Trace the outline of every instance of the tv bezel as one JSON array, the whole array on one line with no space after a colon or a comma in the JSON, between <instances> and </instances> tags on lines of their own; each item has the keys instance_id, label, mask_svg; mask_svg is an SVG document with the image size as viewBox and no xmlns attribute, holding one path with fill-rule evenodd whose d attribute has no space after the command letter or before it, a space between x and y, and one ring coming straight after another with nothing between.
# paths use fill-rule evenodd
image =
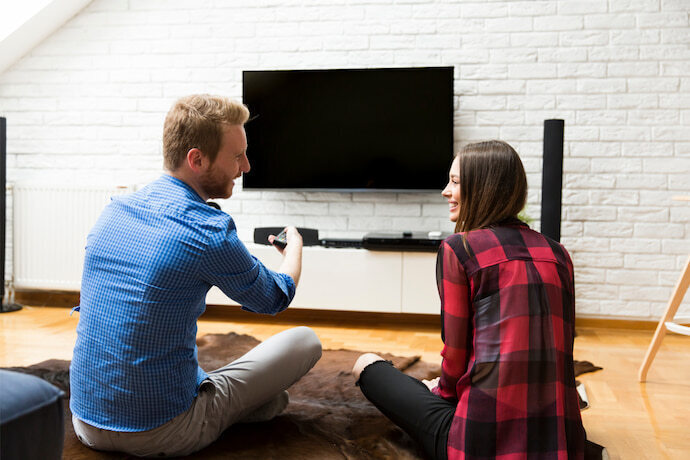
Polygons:
<instances>
[{"instance_id":1,"label":"tv bezel","mask_svg":"<svg viewBox=\"0 0 690 460\"><path fill-rule=\"evenodd\" d=\"M376 71L423 70L445 70L451 72L450 85L450 92L451 98L450 103L451 115L448 120L450 124L449 129L451 140L451 149L449 153L448 168L452 162L454 153L454 118L455 112L454 95L454 66L413 66L411 67L402 67L332 68L292 69L255 69L242 71L242 99L245 104L245 73L250 72L314 72L347 71ZM301 193L305 192L348 193L437 193L443 190L443 185L439 188L365 188L349 187L345 188L333 187L245 187L243 175L242 182L242 190L250 192L296 192ZM251 114L248 124L261 114ZM249 145L249 157L251 165L251 145Z\"/></svg>"}]
</instances>

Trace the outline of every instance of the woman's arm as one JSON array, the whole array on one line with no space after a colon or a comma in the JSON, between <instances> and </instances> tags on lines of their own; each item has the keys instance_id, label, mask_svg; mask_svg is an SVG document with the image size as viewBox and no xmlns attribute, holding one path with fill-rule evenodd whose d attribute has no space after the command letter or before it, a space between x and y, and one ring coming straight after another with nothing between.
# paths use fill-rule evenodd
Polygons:
<instances>
[{"instance_id":1,"label":"woman's arm","mask_svg":"<svg viewBox=\"0 0 690 460\"><path fill-rule=\"evenodd\" d=\"M437 261L437 282L441 302L442 322L442 339L444 343L444 347L441 353L443 357L442 366L442 372L437 387L432 390L435 394L447 399L457 399L456 384L460 377L466 373L472 345L472 312L470 306L469 284L463 267L451 246L445 241L441 246Z\"/></svg>"}]
</instances>

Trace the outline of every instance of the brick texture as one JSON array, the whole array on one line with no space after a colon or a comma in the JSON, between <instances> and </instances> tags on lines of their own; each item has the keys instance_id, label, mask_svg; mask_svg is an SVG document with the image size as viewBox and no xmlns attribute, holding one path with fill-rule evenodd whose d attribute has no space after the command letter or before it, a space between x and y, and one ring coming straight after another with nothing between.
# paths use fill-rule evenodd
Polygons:
<instances>
[{"instance_id":1,"label":"brick texture","mask_svg":"<svg viewBox=\"0 0 690 460\"><path fill-rule=\"evenodd\" d=\"M359 0L240 0L229 2L202 0L96 0L0 76L0 115L8 118L8 181L144 184L162 173L160 137L164 115L175 98L199 91L240 98L242 69L326 68L445 65L455 67L455 145L497 137L513 144L521 154L530 176L528 212L539 230L542 120L562 117L565 121L563 241L575 260L579 312L584 315L652 319L663 310L687 251L690 232L690 203L671 200L674 195L690 194L690 3L682 0L537 1ZM319 228L324 236L360 236L368 231L451 230L444 201L438 194L382 194L245 192L239 186L237 195L222 205L235 216L242 237L250 241L254 226L292 224Z\"/></svg>"}]
</instances>

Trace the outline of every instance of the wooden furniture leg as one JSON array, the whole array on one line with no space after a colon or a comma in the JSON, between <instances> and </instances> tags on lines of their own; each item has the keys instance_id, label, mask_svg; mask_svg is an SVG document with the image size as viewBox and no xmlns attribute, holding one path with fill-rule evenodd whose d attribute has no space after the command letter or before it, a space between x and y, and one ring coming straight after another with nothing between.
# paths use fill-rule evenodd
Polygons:
<instances>
[{"instance_id":1,"label":"wooden furniture leg","mask_svg":"<svg viewBox=\"0 0 690 460\"><path fill-rule=\"evenodd\" d=\"M647 373L652 362L659 348L667 330L666 322L672 322L675 315L690 284L690 259L689 257L669 301L666 311L660 320L657 327L651 343L647 351L639 371L638 376L640 382L646 381Z\"/></svg>"}]
</instances>

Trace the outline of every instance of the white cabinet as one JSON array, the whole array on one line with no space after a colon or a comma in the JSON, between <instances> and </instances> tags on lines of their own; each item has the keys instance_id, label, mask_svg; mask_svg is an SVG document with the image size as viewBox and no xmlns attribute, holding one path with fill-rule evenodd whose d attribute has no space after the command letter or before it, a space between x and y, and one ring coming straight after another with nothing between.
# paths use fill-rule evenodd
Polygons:
<instances>
[{"instance_id":1,"label":"white cabinet","mask_svg":"<svg viewBox=\"0 0 690 460\"><path fill-rule=\"evenodd\" d=\"M302 273L296 295L290 307L324 310L339 310L368 312L419 313L438 314L440 307L435 278L435 266L436 254L430 253L375 251L361 249L305 247L303 251ZM281 261L281 256L272 246L247 244L249 251L271 269L277 269ZM214 286L207 296L207 304L237 305Z\"/></svg>"},{"instance_id":2,"label":"white cabinet","mask_svg":"<svg viewBox=\"0 0 690 460\"><path fill-rule=\"evenodd\" d=\"M410 313L440 314L440 303L435 275L436 271L436 253L409 252L402 252L402 257L403 261L402 266L402 294L401 313Z\"/></svg>"}]
</instances>

